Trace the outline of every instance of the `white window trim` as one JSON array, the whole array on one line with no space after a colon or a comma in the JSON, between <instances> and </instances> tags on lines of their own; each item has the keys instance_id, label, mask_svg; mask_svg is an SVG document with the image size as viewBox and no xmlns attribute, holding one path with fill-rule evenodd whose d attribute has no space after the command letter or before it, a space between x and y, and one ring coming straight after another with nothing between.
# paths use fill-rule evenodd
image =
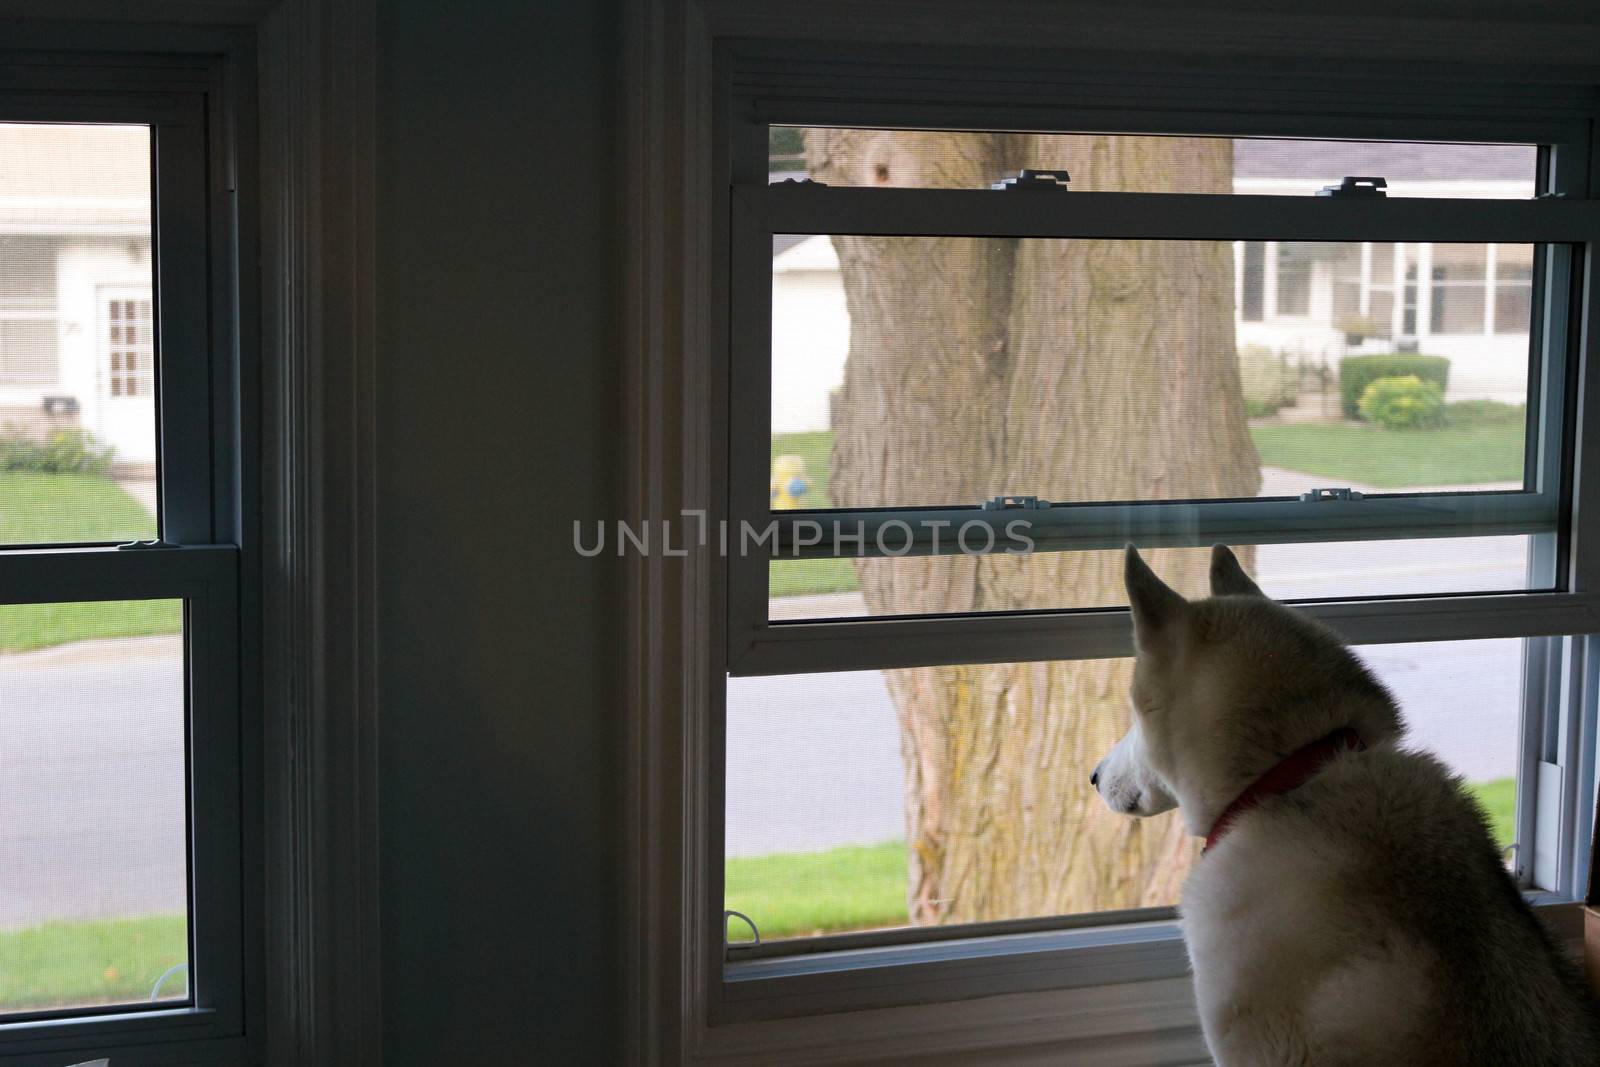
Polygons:
<instances>
[{"instance_id":1,"label":"white window trim","mask_svg":"<svg viewBox=\"0 0 1600 1067\"><path fill-rule=\"evenodd\" d=\"M712 137L726 74L718 57L727 40L817 40L1021 46L1052 38L1136 56L1162 49L1217 55L1249 50L1282 57L1311 52L1320 59L1416 61L1465 54L1508 64L1529 53L1578 65L1592 41L1501 23L1486 50L1483 24L1430 24L1429 33L1398 33L1391 17L1218 15L1030 7L967 20L895 6L839 23L769 1L636 0L628 9L625 66L631 85L626 158L628 231L626 446L630 465L625 517L663 519L718 499L725 489L712 457L724 428L708 353L720 350L726 327L707 300L708 282L726 283L717 253L726 217L713 177L728 148ZM719 684L709 652L721 646L722 583L714 559L694 552L684 559L636 558L629 562L628 742L624 994L629 1061L642 1063L851 1062L879 1052L905 1057L962 1050L998 1064L1071 1053L1062 1041L1093 1036L1099 1062L1190 1063L1203 1057L1182 980L987 997L983 989L963 989L956 1001L715 1026L713 986L721 982L720 931L699 905L705 869L712 858L700 829L721 798L711 778ZM1580 487L1574 507L1581 515L1600 512L1600 483ZM1600 455L1600 419L1581 422L1579 447ZM1597 589L1593 565L1574 560L1573 589ZM1580 404L1593 411L1595 386L1586 382ZM1165 996L1171 1012L1149 1011Z\"/></svg>"}]
</instances>

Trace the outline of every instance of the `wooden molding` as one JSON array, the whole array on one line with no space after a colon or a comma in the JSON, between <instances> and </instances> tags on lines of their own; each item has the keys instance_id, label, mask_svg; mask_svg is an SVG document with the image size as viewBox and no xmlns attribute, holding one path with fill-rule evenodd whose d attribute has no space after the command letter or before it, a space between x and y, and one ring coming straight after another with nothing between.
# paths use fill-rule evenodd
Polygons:
<instances>
[{"instance_id":1,"label":"wooden molding","mask_svg":"<svg viewBox=\"0 0 1600 1067\"><path fill-rule=\"evenodd\" d=\"M282 0L260 21L257 38L261 64L264 425L263 436L266 614L266 1044L269 1063L366 1065L381 1063L375 661L374 106L376 32L374 0Z\"/></svg>"}]
</instances>

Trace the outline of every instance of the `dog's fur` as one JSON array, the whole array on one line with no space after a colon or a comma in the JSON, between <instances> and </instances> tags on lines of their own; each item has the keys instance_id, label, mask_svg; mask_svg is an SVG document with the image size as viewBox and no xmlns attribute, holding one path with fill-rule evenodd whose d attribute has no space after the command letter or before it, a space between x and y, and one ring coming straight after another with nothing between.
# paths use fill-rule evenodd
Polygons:
<instances>
[{"instance_id":1,"label":"dog's fur","mask_svg":"<svg viewBox=\"0 0 1600 1067\"><path fill-rule=\"evenodd\" d=\"M1203 836L1233 799L1285 756L1346 726L1356 729L1368 748L1336 755L1302 785L1248 809L1195 865L1183 888L1181 912L1205 1038L1219 1065L1600 1065L1600 1028L1576 973L1528 907L1506 871L1477 806L1438 759L1398 747L1403 727L1394 700L1330 630L1263 596L1225 546L1215 547L1211 567L1212 598L1190 602L1161 582L1130 546L1125 564L1137 655L1132 691L1135 724L1096 770L1097 787L1113 810L1146 816L1178 806L1190 832Z\"/></svg>"}]
</instances>

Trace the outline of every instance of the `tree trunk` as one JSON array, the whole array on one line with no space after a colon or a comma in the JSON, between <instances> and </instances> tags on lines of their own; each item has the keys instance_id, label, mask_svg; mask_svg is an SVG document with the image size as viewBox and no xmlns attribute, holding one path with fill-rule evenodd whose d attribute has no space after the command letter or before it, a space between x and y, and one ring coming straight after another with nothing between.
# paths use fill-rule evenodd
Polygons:
<instances>
[{"instance_id":1,"label":"tree trunk","mask_svg":"<svg viewBox=\"0 0 1600 1067\"><path fill-rule=\"evenodd\" d=\"M840 237L835 237L851 322L851 339L836 427L831 491L840 507L976 502L1001 493L1031 493L1055 501L1254 496L1260 467L1246 427L1234 339L1231 247L1216 242ZM1108 812L1088 783L1089 771L1127 727L1128 661L1071 661L908 669L885 672L900 722L905 769L910 915L918 923L968 922L1170 903L1195 850L1172 815L1141 822ZM1231 191L1232 152L1227 140L811 130L806 145L813 175L824 182L980 189L1022 166L1067 167L1074 189ZM873 614L922 614L1124 604L1119 552L1075 552L1017 556L949 556L858 561L861 588ZM1155 552L1154 566L1180 590L1204 593L1205 551Z\"/></svg>"}]
</instances>

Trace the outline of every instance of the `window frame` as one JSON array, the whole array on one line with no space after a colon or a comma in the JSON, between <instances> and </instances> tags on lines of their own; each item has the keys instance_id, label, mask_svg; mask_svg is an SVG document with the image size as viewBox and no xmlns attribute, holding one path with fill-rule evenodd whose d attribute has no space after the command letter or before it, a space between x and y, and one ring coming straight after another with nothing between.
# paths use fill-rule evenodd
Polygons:
<instances>
[{"instance_id":1,"label":"window frame","mask_svg":"<svg viewBox=\"0 0 1600 1067\"><path fill-rule=\"evenodd\" d=\"M135 1004L0 1016L0 1064L58 1062L67 1054L237 1062L246 1056L245 1017L257 1009L260 923L258 896L245 879L260 855L259 800L249 792L259 760L260 697L245 687L246 663L260 654L259 540L256 350L245 327L250 315L250 239L240 220L240 199L255 192L247 170L253 127L240 94L253 69L250 47L231 32L184 31L190 50L117 56L96 50L94 31L56 33L37 27L17 32L15 49L0 52L0 121L145 124L152 129L152 286L160 543L140 546L64 544L0 547L0 604L178 598L184 602L190 997L186 1006L144 1009ZM119 48L145 47L153 42L145 28L121 28Z\"/></svg>"},{"instance_id":2,"label":"window frame","mask_svg":"<svg viewBox=\"0 0 1600 1067\"><path fill-rule=\"evenodd\" d=\"M1051 117L1086 101L1114 116L1107 129L1136 133L1125 117L1128 103L1161 104L1192 117L1242 115L1241 134L1272 132L1262 108L1307 116L1319 136L1373 134L1371 123L1425 105L1433 138L1484 138L1484 114L1544 125L1551 139L1590 121L1585 44L1549 25L1500 23L1491 37L1482 23L1434 20L1425 34L1397 15L1144 12L1034 4L979 20L906 10L847 21L759 2L736 6L698 0L645 0L625 20L628 122L622 135L628 228L625 404L630 436L624 517L655 522L726 519L726 477L718 462L727 431L727 262L718 250L727 237L729 183L766 181L761 146L747 136L753 98L774 121L803 121L782 109L809 93L806 123L867 125L838 102L852 95L880 101L871 124L922 126L934 107L947 127L996 128L995 97L1008 97L1016 125L1049 127ZM998 1063L1080 1055L1106 1062L1193 1063L1205 1058L1187 977L1005 995L1006 981L974 982L953 974L937 986L919 987L897 1008L816 1007L804 1018L727 1011L722 1002L721 900L709 883L719 856L706 828L721 817L716 765L727 654L724 572L713 548L690 546L685 556L627 559L626 880L625 1035L630 1056L651 1063L853 1062L864 1057L968 1054ZM1586 605L1553 605L1536 597L1499 606L1552 633L1592 632L1595 615ZM1591 375L1581 375L1566 400L1580 415L1575 453L1600 454L1600 428L1580 416L1600 404ZM1582 934L1576 911L1562 903L1539 908L1569 946ZM1578 515L1600 512L1600 489L1579 482L1570 505ZM1327 613L1375 630L1372 614L1355 607ZM1431 622L1446 637L1457 623L1445 604ZM1575 559L1565 564L1593 587L1594 567ZM985 659L1038 658L985 646ZM1541 55L1539 87L1528 82L1530 54ZM1366 115L1364 129L1329 111ZM1462 77L1463 56L1482 77ZM1394 78L1396 63L1416 82ZM968 641L956 653L976 660Z\"/></svg>"},{"instance_id":3,"label":"window frame","mask_svg":"<svg viewBox=\"0 0 1600 1067\"><path fill-rule=\"evenodd\" d=\"M976 507L770 512L765 496L770 419L771 237L779 233L1245 240L1263 240L1270 275L1278 241L1533 243L1541 264L1535 295L1549 317L1530 329L1529 490L1518 493L1384 495L1357 502L1229 501L1075 504L1050 508L1073 528L1055 541L1030 512L1040 547L1115 548L1131 539L1143 546L1524 533L1571 562L1600 545L1600 526L1578 524L1573 501L1577 415L1571 388L1593 342L1565 329L1564 311L1596 284L1588 265L1600 246L1600 204L1575 195L1588 187L1589 130L1569 123L1556 138L1546 124L1495 121L1466 139L1543 142L1541 196L1525 200L1334 199L1303 196L1094 193L1033 197L993 191L786 186L751 180L759 161L745 160L729 191L727 522L776 520L779 556L827 554L798 547L797 523L864 517L868 524L909 516L952 522L986 518ZM910 934L893 931L819 938L815 945L725 949L722 981L709 991L714 1018L732 1023L919 1002L955 981L1009 993L1170 979L1188 973L1173 913L1117 913L1004 922ZM1535 901L1564 905L1573 902L1582 798L1591 793L1574 739L1593 732L1594 703L1568 675L1583 670L1585 645L1566 638L1600 630L1600 584L1558 558L1552 589L1524 592L1326 599L1297 605L1334 626L1352 643L1523 636L1561 681L1562 712L1550 701L1524 712L1523 726L1549 743L1525 744L1519 759L1519 827L1535 830L1541 861L1517 866ZM1126 609L1045 610L1009 615L774 621L768 618L767 556L728 551L727 672L735 676L961 663L1098 658L1132 653ZM767 125L887 125L874 99L844 105L838 92L822 103L737 99L731 144L764 153ZM1172 134L1243 135L1252 123L1224 125L1163 111L1142 115L1148 127ZM1439 139L1429 118L1377 119L1359 133L1363 139ZM1141 123L1060 111L1048 129L1127 132ZM721 773L713 774L708 855L721 855ZM1266 136L1316 136L1323 124L1279 118ZM940 115L939 128L976 128ZM707 880L720 903L720 869ZM1115 928L1138 940L1104 936ZM995 528L1018 513L999 512Z\"/></svg>"}]
</instances>

